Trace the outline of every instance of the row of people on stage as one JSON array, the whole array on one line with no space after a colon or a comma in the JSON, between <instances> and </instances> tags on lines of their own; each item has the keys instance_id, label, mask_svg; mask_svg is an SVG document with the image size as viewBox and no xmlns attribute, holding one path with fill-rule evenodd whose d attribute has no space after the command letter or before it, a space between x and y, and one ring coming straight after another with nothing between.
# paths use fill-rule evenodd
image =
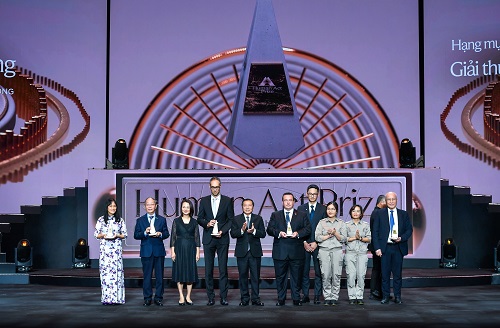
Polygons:
<instances>
[{"instance_id":1,"label":"row of people on stage","mask_svg":"<svg viewBox=\"0 0 500 328\"><path fill-rule=\"evenodd\" d=\"M137 219L134 231L134 239L140 240L140 254L144 280L143 285L144 306L155 304L162 307L164 288L163 282L164 262L166 254L164 240L171 236L170 243L172 262L172 281L177 283L179 294L179 305L192 305L191 293L193 285L198 281L197 264L200 257L200 248L203 243L205 262L205 277L208 307L215 304L214 277L214 261L217 254L219 273L219 301L222 306L228 305L228 277L227 264L230 236L236 239L235 253L239 274L240 306L254 305L263 306L259 293L259 286L262 252L261 239L268 235L273 237L272 257L274 264L277 293L277 306L285 306L287 291L288 275L290 279L292 303L297 306L310 302L317 304L334 305L338 303L342 270L344 264L347 275L347 289L350 304L363 304L364 283L368 260L367 251L370 244L374 263L370 298L380 299L383 304L389 303L391 273L394 281L393 291L395 303L401 303L402 261L408 250L407 242L413 231L407 212L396 208L397 195L391 191L377 200L377 210L373 211L369 224L362 220L363 210L360 205L353 205L349 211L351 221L345 222L337 217L338 208L336 203L331 202L325 205L318 202L319 187L313 184L307 187L308 202L295 209L294 194L286 192L282 197L283 209L272 213L266 230L262 217L253 213L254 201L246 198L242 203L242 213L235 217L232 199L221 194L221 180L214 176L210 181L211 194L201 198L197 219L193 218L194 210L193 204L185 198L181 203L181 216L174 219L170 235L165 218L157 214L157 201L148 197L145 202L146 214ZM122 240L127 237L126 225L118 213L116 201L109 199L106 213L98 219L94 235L100 242L100 253L99 264L102 294L101 299L102 304L125 304L124 278L122 254ZM311 260L314 268L314 298L310 300L309 293ZM152 283L153 271L155 278L154 293ZM198 226L202 227L203 233L200 237ZM388 207L384 211L384 201ZM319 300L322 294L325 301ZM187 292L184 296L184 284Z\"/></svg>"}]
</instances>

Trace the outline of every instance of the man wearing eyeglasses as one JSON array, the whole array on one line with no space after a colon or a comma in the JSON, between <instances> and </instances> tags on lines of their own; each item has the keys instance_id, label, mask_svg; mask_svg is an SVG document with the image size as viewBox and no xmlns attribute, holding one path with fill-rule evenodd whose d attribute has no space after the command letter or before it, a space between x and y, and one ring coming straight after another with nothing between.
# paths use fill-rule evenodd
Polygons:
<instances>
[{"instance_id":1,"label":"man wearing eyeglasses","mask_svg":"<svg viewBox=\"0 0 500 328\"><path fill-rule=\"evenodd\" d=\"M234 209L232 199L226 196L220 194L221 184L220 178L213 176L210 180L210 187L211 195L200 198L200 205L197 220L199 225L203 227L203 235L202 239L205 262L205 276L208 301L207 305L211 306L215 304L215 298L213 276L214 263L216 253L218 258L219 276L220 304L225 306L228 305L227 299L228 289L228 279L227 266L229 242L230 242L229 233L234 215Z\"/></svg>"},{"instance_id":2,"label":"man wearing eyeglasses","mask_svg":"<svg viewBox=\"0 0 500 328\"><path fill-rule=\"evenodd\" d=\"M401 305L402 269L403 259L408 253L408 241L412 234L413 228L408 214L406 211L396 208L397 204L397 195L393 192L388 192L385 197L387 209L382 209L374 212L374 226L372 236L372 240L375 251L375 255L381 258L382 280L382 297L381 304L387 304L390 300L390 284L391 272L393 277L393 284L394 302Z\"/></svg>"},{"instance_id":3,"label":"man wearing eyeglasses","mask_svg":"<svg viewBox=\"0 0 500 328\"><path fill-rule=\"evenodd\" d=\"M310 279L309 275L311 264L311 259L312 257L315 275L314 282L314 304L321 304L320 297L322 290L322 280L320 266L318 259L318 245L315 240L315 232L319 221L326 217L326 207L318 201L318 198L320 189L316 184L312 184L307 187L307 197L309 202L299 206L298 210L307 213L307 217L309 218L311 226L311 233L303 243L305 252L305 261L302 282L302 292L303 294L302 303L310 303L309 293Z\"/></svg>"}]
</instances>

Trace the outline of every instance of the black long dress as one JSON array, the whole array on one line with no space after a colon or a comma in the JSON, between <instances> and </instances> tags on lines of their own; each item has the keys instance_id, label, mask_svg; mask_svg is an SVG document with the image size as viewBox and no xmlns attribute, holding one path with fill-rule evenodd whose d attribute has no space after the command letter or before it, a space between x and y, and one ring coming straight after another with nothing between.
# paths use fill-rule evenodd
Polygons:
<instances>
[{"instance_id":1,"label":"black long dress","mask_svg":"<svg viewBox=\"0 0 500 328\"><path fill-rule=\"evenodd\" d=\"M184 223L181 217L177 217L172 224L170 246L175 248L176 259L173 263L172 272L172 281L184 283L194 283L198 282L198 276L196 258L196 247L200 247L200 240L199 227L197 221L192 217L187 225Z\"/></svg>"}]
</instances>

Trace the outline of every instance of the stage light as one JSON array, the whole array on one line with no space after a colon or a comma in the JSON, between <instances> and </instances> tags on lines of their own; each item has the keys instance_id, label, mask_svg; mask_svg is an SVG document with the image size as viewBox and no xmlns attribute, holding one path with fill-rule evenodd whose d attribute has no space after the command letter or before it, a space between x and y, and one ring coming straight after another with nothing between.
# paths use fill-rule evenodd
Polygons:
<instances>
[{"instance_id":1,"label":"stage light","mask_svg":"<svg viewBox=\"0 0 500 328\"><path fill-rule=\"evenodd\" d=\"M442 246L442 250L441 267L448 268L457 268L458 264L458 248L454 242L455 241L451 238L447 238L443 244Z\"/></svg>"},{"instance_id":2,"label":"stage light","mask_svg":"<svg viewBox=\"0 0 500 328\"><path fill-rule=\"evenodd\" d=\"M72 249L73 251L73 268L86 268L90 266L89 263L89 247L85 238L80 238Z\"/></svg>"},{"instance_id":3,"label":"stage light","mask_svg":"<svg viewBox=\"0 0 500 328\"><path fill-rule=\"evenodd\" d=\"M32 248L28 239L21 239L18 243L17 247L15 249L15 262L16 272L26 272L31 271L32 267L32 259L33 255Z\"/></svg>"},{"instance_id":4,"label":"stage light","mask_svg":"<svg viewBox=\"0 0 500 328\"><path fill-rule=\"evenodd\" d=\"M498 273L500 272L500 241L499 241L494 249L494 270L497 274Z\"/></svg>"},{"instance_id":5,"label":"stage light","mask_svg":"<svg viewBox=\"0 0 500 328\"><path fill-rule=\"evenodd\" d=\"M112 150L112 163L113 169L128 169L129 167L129 154L126 142L124 139L118 139L115 144L115 146Z\"/></svg>"},{"instance_id":6,"label":"stage light","mask_svg":"<svg viewBox=\"0 0 500 328\"><path fill-rule=\"evenodd\" d=\"M399 152L399 159L400 167L403 168L415 168L416 164L416 152L415 147L413 147L412 143L409 138L404 138L401 142Z\"/></svg>"}]
</instances>

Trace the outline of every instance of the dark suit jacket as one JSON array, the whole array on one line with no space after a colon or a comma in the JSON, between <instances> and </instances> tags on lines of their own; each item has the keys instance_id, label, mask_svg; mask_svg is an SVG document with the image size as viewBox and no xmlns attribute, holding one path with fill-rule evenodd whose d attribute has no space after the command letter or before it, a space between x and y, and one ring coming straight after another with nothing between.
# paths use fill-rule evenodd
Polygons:
<instances>
[{"instance_id":1,"label":"dark suit jacket","mask_svg":"<svg viewBox=\"0 0 500 328\"><path fill-rule=\"evenodd\" d=\"M311 222L311 233L309 237L307 238L307 242L310 243L315 242L315 234L316 228L320 220L326 217L326 207L322 204L318 202L316 202L315 210L313 218ZM308 201L307 203L300 205L297 209L298 211L302 211L306 213L307 214L307 218L309 218L310 212L310 205Z\"/></svg>"},{"instance_id":2,"label":"dark suit jacket","mask_svg":"<svg viewBox=\"0 0 500 328\"><path fill-rule=\"evenodd\" d=\"M311 225L306 213L301 211L293 210L291 221L292 232L298 231L299 238L279 238L279 233L282 231L287 232L287 226L285 218L284 210L280 210L272 213L267 229L268 235L274 237L272 254L272 258L277 260L294 259L304 259L304 250L303 241L310 237L311 231Z\"/></svg>"},{"instance_id":3,"label":"dark suit jacket","mask_svg":"<svg viewBox=\"0 0 500 328\"><path fill-rule=\"evenodd\" d=\"M211 235L213 231L213 227L207 227L207 224L213 219L216 219L218 223L218 229L222 231L222 235L219 241L224 244L229 244L229 231L231 227L232 218L234 217L234 209L232 200L228 197L220 194L221 199L220 199L218 211L215 218L213 216L211 205L211 195L200 198L200 205L197 220L198 224L203 227L203 231L202 244L209 244L214 237Z\"/></svg>"},{"instance_id":4,"label":"dark suit jacket","mask_svg":"<svg viewBox=\"0 0 500 328\"><path fill-rule=\"evenodd\" d=\"M370 230L372 233L372 240L368 246L368 250L374 255L375 255L375 250L373 246L373 234L374 228L375 212L376 212L382 209L376 206L375 207L370 216ZM386 209L385 207L384 209Z\"/></svg>"},{"instance_id":5,"label":"dark suit jacket","mask_svg":"<svg viewBox=\"0 0 500 328\"><path fill-rule=\"evenodd\" d=\"M376 250L380 249L384 255L390 232L389 215L387 209L381 209L373 213L373 223L372 240L374 249ZM398 218L398 236L402 238L398 245L403 257L408 254L408 241L412 234L413 228L408 214L405 210L396 209Z\"/></svg>"},{"instance_id":6,"label":"dark suit jacket","mask_svg":"<svg viewBox=\"0 0 500 328\"><path fill-rule=\"evenodd\" d=\"M241 228L246 220L244 213L234 217L232 221L232 225L230 233L232 238L236 238L236 244L234 253L235 257L242 257L246 256L248 249L248 245L250 245L250 252L253 257L260 257L263 255L261 243L260 239L265 237L266 233L264 224L263 220L261 216L255 214L251 214L250 227L253 223L255 230L255 235L247 233L246 231L242 233Z\"/></svg>"},{"instance_id":7,"label":"dark suit jacket","mask_svg":"<svg viewBox=\"0 0 500 328\"><path fill-rule=\"evenodd\" d=\"M155 230L162 233L162 238L145 236L144 232L149 225L148 215L146 214L137 219L134 232L134 239L141 240L140 249L140 257L149 257L153 255L156 257L165 256L166 254L164 245L163 240L169 237L169 233L166 220L163 216L155 215Z\"/></svg>"}]
</instances>

